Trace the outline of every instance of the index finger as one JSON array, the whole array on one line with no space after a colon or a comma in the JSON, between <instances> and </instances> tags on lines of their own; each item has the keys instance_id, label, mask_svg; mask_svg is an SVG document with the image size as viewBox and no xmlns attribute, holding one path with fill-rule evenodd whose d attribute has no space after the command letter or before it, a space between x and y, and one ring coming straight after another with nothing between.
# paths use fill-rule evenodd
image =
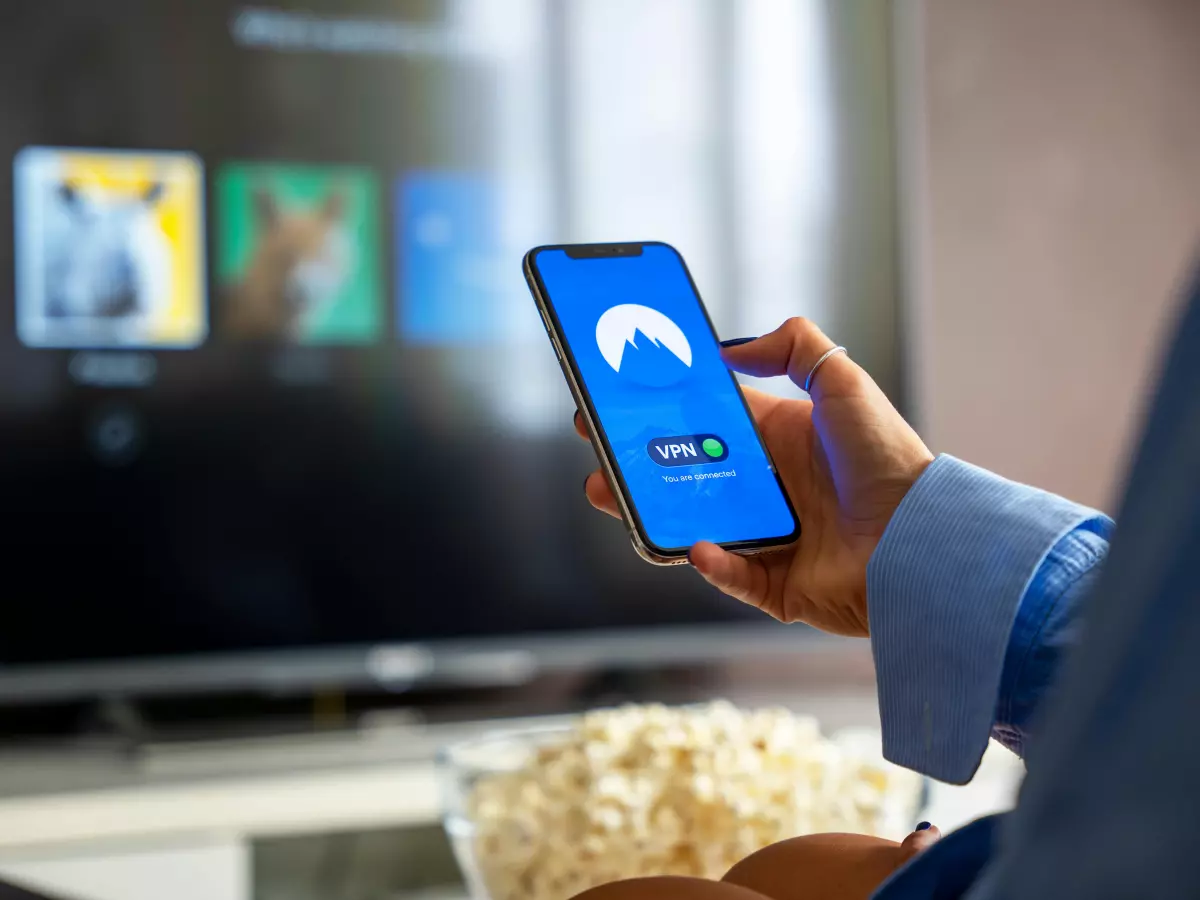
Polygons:
<instances>
[{"instance_id":1,"label":"index finger","mask_svg":"<svg viewBox=\"0 0 1200 900\"><path fill-rule=\"evenodd\" d=\"M748 343L722 349L722 356L731 368L742 373L762 377L786 375L798 386L804 387L810 373L821 357L837 345L809 320L797 317L788 320L774 331ZM858 367L843 354L829 358L820 370L820 376L813 381L810 393L815 396L818 392L832 389L840 393L853 388L859 373Z\"/></svg>"}]
</instances>

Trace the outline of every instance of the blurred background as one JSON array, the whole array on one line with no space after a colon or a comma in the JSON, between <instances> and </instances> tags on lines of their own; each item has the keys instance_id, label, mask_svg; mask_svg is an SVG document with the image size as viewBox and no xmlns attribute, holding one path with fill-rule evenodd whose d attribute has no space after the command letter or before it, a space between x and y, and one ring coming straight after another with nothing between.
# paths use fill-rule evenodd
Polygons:
<instances>
[{"instance_id":1,"label":"blurred background","mask_svg":"<svg viewBox=\"0 0 1200 900\"><path fill-rule=\"evenodd\" d=\"M813 318L873 374L932 447L1112 511L1141 403L1200 233L1200 6L1188 0L398 0L170 3L152 0L19 0L0 11L0 151L13 165L1 179L0 288L0 490L7 521L0 659L0 872L83 898L211 898L463 896L438 820L434 749L497 721L527 721L624 701L773 703L818 716L825 727L877 725L869 647L767 622L682 571L653 569L637 560L622 529L589 508L579 486L595 457L570 431L571 401L520 274L521 253L542 242L665 240L683 251L722 338L762 333L792 314ZM944 829L1009 802L1020 767L991 753L974 789L935 789L933 818Z\"/></svg>"}]
</instances>

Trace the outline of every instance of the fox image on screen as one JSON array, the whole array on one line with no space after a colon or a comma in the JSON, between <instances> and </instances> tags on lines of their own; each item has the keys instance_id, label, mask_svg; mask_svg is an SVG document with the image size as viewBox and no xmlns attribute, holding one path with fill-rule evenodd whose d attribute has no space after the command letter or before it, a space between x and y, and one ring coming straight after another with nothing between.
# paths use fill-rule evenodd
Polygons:
<instances>
[{"instance_id":1,"label":"fox image on screen","mask_svg":"<svg viewBox=\"0 0 1200 900\"><path fill-rule=\"evenodd\" d=\"M130 199L107 196L63 182L54 193L55 202L51 205L47 233L46 268L46 315L50 317L125 318L152 317L167 298L171 282L171 253L167 238L153 213L164 188L154 183L142 196Z\"/></svg>"},{"instance_id":2,"label":"fox image on screen","mask_svg":"<svg viewBox=\"0 0 1200 900\"><path fill-rule=\"evenodd\" d=\"M230 337L240 340L301 344L360 343L375 339L380 323L380 284L378 278L379 230L376 212L377 189L370 174L353 168L262 164L231 164L218 178L218 265L222 284L222 330Z\"/></svg>"},{"instance_id":3,"label":"fox image on screen","mask_svg":"<svg viewBox=\"0 0 1200 900\"><path fill-rule=\"evenodd\" d=\"M259 187L252 198L261 236L240 283L233 288L228 318L230 329L241 337L300 341L307 332L310 322L323 316L345 286L352 272L354 247L344 223L346 200L340 189L335 187L316 205L298 209L284 209L269 187Z\"/></svg>"}]
</instances>

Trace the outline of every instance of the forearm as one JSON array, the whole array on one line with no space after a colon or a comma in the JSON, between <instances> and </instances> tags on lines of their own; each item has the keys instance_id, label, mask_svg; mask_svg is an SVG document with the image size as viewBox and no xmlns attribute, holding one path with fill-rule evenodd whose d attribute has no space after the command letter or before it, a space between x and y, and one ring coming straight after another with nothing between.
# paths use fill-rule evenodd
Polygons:
<instances>
[{"instance_id":1,"label":"forearm","mask_svg":"<svg viewBox=\"0 0 1200 900\"><path fill-rule=\"evenodd\" d=\"M1004 713L999 734L1018 749L1025 744L1028 724L1065 648L1069 646L1079 598L1086 589L1086 574L1103 556L1102 548L1079 565L1078 577L1048 579L1059 593L1036 594L1044 564L1055 568L1055 552L1064 538L1080 529L1090 530L1099 542L1112 524L1100 513L943 456L932 464L899 507L868 566L868 607L886 756L894 762L946 781L963 784L972 777L996 723L1003 685L1020 696ZM1013 669L1005 661L1021 659L1021 648L1009 648L1019 608L1054 628L1031 628L1026 660L1037 664ZM1027 595L1034 605L1021 607Z\"/></svg>"}]
</instances>

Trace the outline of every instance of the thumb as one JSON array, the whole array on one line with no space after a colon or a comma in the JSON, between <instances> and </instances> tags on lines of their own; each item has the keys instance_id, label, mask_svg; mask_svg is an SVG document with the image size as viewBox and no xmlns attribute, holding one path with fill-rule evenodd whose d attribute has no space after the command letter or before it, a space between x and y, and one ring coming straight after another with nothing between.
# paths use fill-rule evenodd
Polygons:
<instances>
[{"instance_id":1,"label":"thumb","mask_svg":"<svg viewBox=\"0 0 1200 900\"><path fill-rule=\"evenodd\" d=\"M803 388L810 373L822 355L836 346L816 325L807 319L797 317L789 319L774 331L755 340L722 350L722 356L728 366L737 372L759 377L786 375L796 384ZM814 397L820 392L843 392L854 389L865 373L842 353L828 359L820 371L820 377L814 380L810 392Z\"/></svg>"},{"instance_id":2,"label":"thumb","mask_svg":"<svg viewBox=\"0 0 1200 900\"><path fill-rule=\"evenodd\" d=\"M942 836L939 829L927 822L922 822L915 831L909 834L901 844L901 863L905 862L934 845Z\"/></svg>"}]
</instances>

